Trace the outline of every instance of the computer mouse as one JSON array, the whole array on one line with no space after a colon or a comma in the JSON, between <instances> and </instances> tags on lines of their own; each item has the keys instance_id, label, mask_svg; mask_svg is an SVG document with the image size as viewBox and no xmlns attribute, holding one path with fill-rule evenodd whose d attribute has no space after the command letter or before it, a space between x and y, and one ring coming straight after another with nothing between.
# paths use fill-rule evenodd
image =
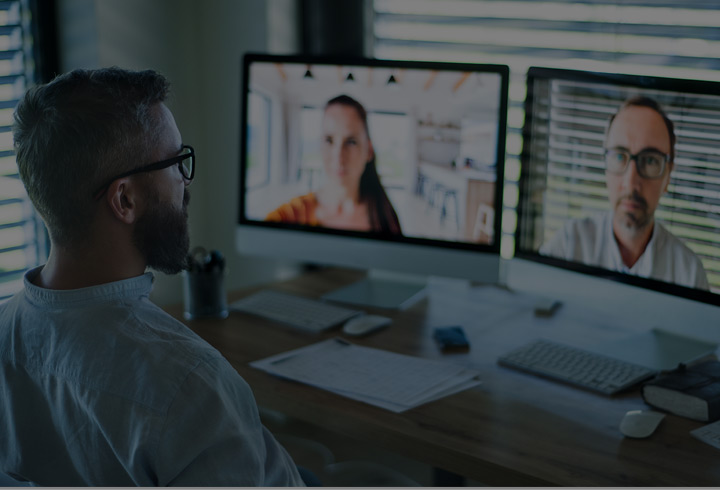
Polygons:
<instances>
[{"instance_id":1,"label":"computer mouse","mask_svg":"<svg viewBox=\"0 0 720 490\"><path fill-rule=\"evenodd\" d=\"M343 333L352 336L360 336L365 335L384 327L388 326L392 320L388 317L377 315L362 315L351 318L343 325L342 329Z\"/></svg>"},{"instance_id":2,"label":"computer mouse","mask_svg":"<svg viewBox=\"0 0 720 490\"><path fill-rule=\"evenodd\" d=\"M647 410L631 410L626 413L621 422L620 426L620 430L623 435L634 438L644 438L650 436L655 430L666 415L657 411Z\"/></svg>"}]
</instances>

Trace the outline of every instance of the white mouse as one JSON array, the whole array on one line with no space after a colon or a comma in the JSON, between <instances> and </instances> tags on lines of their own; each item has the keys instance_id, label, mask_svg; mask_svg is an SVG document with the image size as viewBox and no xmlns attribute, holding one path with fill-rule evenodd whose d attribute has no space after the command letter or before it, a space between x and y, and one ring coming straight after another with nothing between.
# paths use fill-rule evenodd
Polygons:
<instances>
[{"instance_id":1,"label":"white mouse","mask_svg":"<svg viewBox=\"0 0 720 490\"><path fill-rule=\"evenodd\" d=\"M637 438L644 438L650 436L655 430L665 416L665 414L656 411L648 410L631 410L626 413L621 422L620 427L621 433L628 437Z\"/></svg>"},{"instance_id":2,"label":"white mouse","mask_svg":"<svg viewBox=\"0 0 720 490\"><path fill-rule=\"evenodd\" d=\"M343 325L342 330L345 334L352 336L360 336L368 334L374 331L387 326L391 323L391 319L387 317L378 315L360 315L350 319Z\"/></svg>"}]
</instances>

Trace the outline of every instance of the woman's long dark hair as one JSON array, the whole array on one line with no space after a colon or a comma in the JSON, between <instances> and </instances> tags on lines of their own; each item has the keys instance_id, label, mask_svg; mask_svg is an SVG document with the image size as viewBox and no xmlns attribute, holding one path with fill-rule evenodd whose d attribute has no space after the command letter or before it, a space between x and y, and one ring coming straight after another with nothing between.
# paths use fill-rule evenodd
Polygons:
<instances>
[{"instance_id":1,"label":"woman's long dark hair","mask_svg":"<svg viewBox=\"0 0 720 490\"><path fill-rule=\"evenodd\" d=\"M374 148L372 158L367 162L359 184L359 201L367 203L371 229L376 232L387 234L401 235L400 224L396 213L382 185L376 168ZM368 139L370 139L366 110L358 101L347 95L339 95L326 103L325 109L336 104L342 105L353 108L358 114L364 126Z\"/></svg>"}]
</instances>

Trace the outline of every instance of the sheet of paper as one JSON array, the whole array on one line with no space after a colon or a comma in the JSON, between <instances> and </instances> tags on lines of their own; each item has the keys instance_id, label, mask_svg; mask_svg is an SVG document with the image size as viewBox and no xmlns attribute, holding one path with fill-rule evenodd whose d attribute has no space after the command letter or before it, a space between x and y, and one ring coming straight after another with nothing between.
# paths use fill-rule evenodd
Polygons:
<instances>
[{"instance_id":1,"label":"sheet of paper","mask_svg":"<svg viewBox=\"0 0 720 490\"><path fill-rule=\"evenodd\" d=\"M432 283L428 295L431 303L436 302L442 305L443 311L472 311L473 316L478 319L477 325L486 328L491 328L501 325L507 321L519 317L525 318L528 314L532 314L535 306L543 297L527 293L513 291L493 285L466 286L451 284L445 285L441 282L437 281ZM468 328L473 325L465 323L464 327Z\"/></svg>"},{"instance_id":2,"label":"sheet of paper","mask_svg":"<svg viewBox=\"0 0 720 490\"><path fill-rule=\"evenodd\" d=\"M690 431L691 435L708 444L720 450L720 421L717 421L701 427Z\"/></svg>"},{"instance_id":3,"label":"sheet of paper","mask_svg":"<svg viewBox=\"0 0 720 490\"><path fill-rule=\"evenodd\" d=\"M251 366L279 376L298 381L394 411L399 412L479 384L478 372L446 362L424 359L356 345L339 338L329 340L250 363Z\"/></svg>"}]
</instances>

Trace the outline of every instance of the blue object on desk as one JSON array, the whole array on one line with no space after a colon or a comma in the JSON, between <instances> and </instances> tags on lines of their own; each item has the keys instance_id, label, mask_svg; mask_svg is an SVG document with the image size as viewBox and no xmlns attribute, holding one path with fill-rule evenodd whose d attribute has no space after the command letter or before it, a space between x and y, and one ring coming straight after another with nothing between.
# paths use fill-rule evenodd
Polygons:
<instances>
[{"instance_id":1,"label":"blue object on desk","mask_svg":"<svg viewBox=\"0 0 720 490\"><path fill-rule=\"evenodd\" d=\"M450 326L448 327L439 327L434 329L433 337L438 343L442 349L458 349L469 348L469 343L462 327L458 326Z\"/></svg>"}]
</instances>

